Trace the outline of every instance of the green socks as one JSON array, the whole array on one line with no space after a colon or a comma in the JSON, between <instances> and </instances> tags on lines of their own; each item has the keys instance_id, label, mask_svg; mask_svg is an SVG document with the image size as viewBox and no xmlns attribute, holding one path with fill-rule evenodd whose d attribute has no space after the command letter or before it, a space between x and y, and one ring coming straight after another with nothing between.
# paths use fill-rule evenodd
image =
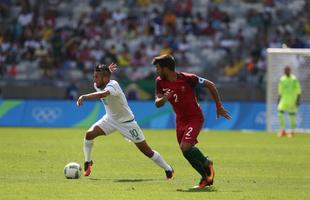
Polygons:
<instances>
[{"instance_id":1,"label":"green socks","mask_svg":"<svg viewBox=\"0 0 310 200\"><path fill-rule=\"evenodd\" d=\"M206 177L206 173L208 173L206 170L207 166L208 166L210 161L205 157L197 147L192 147L187 151L183 152L184 157L185 157L192 166L202 177Z\"/></svg>"},{"instance_id":2,"label":"green socks","mask_svg":"<svg viewBox=\"0 0 310 200\"><path fill-rule=\"evenodd\" d=\"M279 111L278 115L280 124L280 127L283 131L285 128L285 123L284 116L284 112L283 111Z\"/></svg>"},{"instance_id":3,"label":"green socks","mask_svg":"<svg viewBox=\"0 0 310 200\"><path fill-rule=\"evenodd\" d=\"M296 117L295 113L289 113L290 128L292 129L292 130L296 128ZM283 131L285 128L285 124L284 113L283 111L279 111L278 115L280 124L280 127Z\"/></svg>"},{"instance_id":4,"label":"green socks","mask_svg":"<svg viewBox=\"0 0 310 200\"><path fill-rule=\"evenodd\" d=\"M295 113L289 113L289 116L290 126L293 131L296 127L296 117Z\"/></svg>"}]
</instances>

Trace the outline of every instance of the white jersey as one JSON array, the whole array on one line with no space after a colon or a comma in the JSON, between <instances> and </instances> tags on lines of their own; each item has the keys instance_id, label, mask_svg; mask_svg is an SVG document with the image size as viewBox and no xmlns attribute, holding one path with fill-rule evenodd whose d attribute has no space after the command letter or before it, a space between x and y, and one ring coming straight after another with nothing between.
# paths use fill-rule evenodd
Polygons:
<instances>
[{"instance_id":1,"label":"white jersey","mask_svg":"<svg viewBox=\"0 0 310 200\"><path fill-rule=\"evenodd\" d=\"M124 93L123 92L117 81L111 79L104 89L110 92L110 95L106 97L101 99L104 105L106 111L106 115L108 118L118 122L126 122L134 120L134 116L129 106ZM94 84L94 88L98 91L102 91L102 89L97 88L95 82Z\"/></svg>"}]
</instances>

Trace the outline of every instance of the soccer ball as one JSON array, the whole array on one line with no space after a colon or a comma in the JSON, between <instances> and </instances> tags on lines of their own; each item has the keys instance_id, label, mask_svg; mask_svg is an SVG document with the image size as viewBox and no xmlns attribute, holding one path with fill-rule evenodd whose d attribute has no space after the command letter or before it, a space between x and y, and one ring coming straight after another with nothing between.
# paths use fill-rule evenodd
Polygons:
<instances>
[{"instance_id":1,"label":"soccer ball","mask_svg":"<svg viewBox=\"0 0 310 200\"><path fill-rule=\"evenodd\" d=\"M64 174L67 179L78 179L81 175L81 167L78 163L72 162L68 163L64 168Z\"/></svg>"}]
</instances>

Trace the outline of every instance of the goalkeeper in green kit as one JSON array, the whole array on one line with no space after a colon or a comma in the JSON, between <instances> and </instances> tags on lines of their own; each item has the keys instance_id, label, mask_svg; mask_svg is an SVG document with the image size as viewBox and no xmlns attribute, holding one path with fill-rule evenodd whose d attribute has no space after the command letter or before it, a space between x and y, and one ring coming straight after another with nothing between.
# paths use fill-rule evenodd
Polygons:
<instances>
[{"instance_id":1,"label":"goalkeeper in green kit","mask_svg":"<svg viewBox=\"0 0 310 200\"><path fill-rule=\"evenodd\" d=\"M284 73L285 73L280 79L278 86L279 99L278 108L278 113L280 124L280 128L281 128L278 134L279 137L287 136L291 138L294 134L294 130L296 127L296 116L297 108L300 103L300 97L301 91L300 84L298 80L295 75L291 74L291 70L289 66L284 67ZM287 112L289 116L290 126L290 131L286 132L285 129L285 124L284 113Z\"/></svg>"}]
</instances>

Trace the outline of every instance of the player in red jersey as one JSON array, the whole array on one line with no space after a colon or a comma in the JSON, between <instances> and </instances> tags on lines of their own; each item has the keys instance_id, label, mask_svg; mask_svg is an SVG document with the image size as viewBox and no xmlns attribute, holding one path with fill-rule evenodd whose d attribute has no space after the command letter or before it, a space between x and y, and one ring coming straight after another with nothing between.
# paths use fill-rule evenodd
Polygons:
<instances>
[{"instance_id":1,"label":"player in red jersey","mask_svg":"<svg viewBox=\"0 0 310 200\"><path fill-rule=\"evenodd\" d=\"M166 101L169 101L173 108L176 114L176 133L178 142L184 156L196 171L201 175L201 179L199 183L196 187L201 188L212 185L215 175L213 163L208 157L204 156L200 150L194 145L198 143L197 138L203 126L204 118L202 110L197 100L195 92L196 86L204 87L208 89L216 103L217 113L217 117L222 116L228 119L232 119L228 111L223 107L216 87L214 83L206 79L197 76L197 75L189 73L175 71L175 60L173 56L169 55L163 55L154 58L152 64L156 66L156 71L158 76L156 79L156 94L155 103L156 107L160 107L164 105Z\"/></svg>"}]
</instances>

